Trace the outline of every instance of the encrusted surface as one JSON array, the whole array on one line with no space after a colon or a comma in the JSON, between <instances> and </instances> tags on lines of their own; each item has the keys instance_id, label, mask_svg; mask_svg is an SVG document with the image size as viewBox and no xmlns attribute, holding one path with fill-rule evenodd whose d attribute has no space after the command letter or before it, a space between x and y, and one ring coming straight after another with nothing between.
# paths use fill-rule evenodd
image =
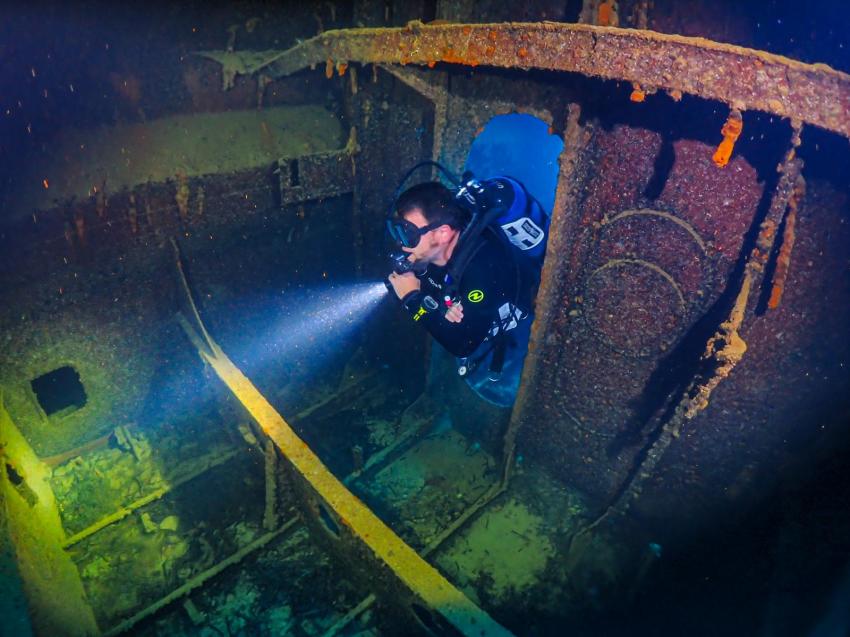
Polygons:
<instances>
[{"instance_id":1,"label":"encrusted surface","mask_svg":"<svg viewBox=\"0 0 850 637\"><path fill-rule=\"evenodd\" d=\"M748 350L730 376L716 387L705 410L684 429L680 437L658 464L636 506L641 514L658 515L667 501L693 499L700 514L691 521L695 526L709 519L722 507L735 507L753 500L786 471L785 464L804 453L808 442L846 425L829 417L844 404L850 373L850 349L844 336L850 316L850 280L845 247L850 239L850 224L846 221L847 197L825 182L811 182L799 215L793 267L789 270L782 304L766 314L745 319L740 335Z\"/></svg>"},{"instance_id":2,"label":"encrusted surface","mask_svg":"<svg viewBox=\"0 0 850 637\"><path fill-rule=\"evenodd\" d=\"M614 494L626 476L645 432L642 428L654 410L646 397L661 389L658 376L670 367L667 359L700 317L719 297L756 210L762 190L753 168L743 158L735 156L723 172L711 163L711 146L686 138L673 143L676 160L652 209L644 207L646 186L653 178L653 163L663 144L661 136L649 129L615 126L611 131L597 131L590 151L595 169L590 170L583 197L571 215L576 226L570 234L571 242L561 260L567 262L561 275L547 282L544 292L558 298L544 336L540 367L548 372L540 374L531 391L537 398L525 408L523 440L528 454L539 454L565 480L604 500ZM550 445L552 437L563 443Z\"/></svg>"},{"instance_id":3,"label":"encrusted surface","mask_svg":"<svg viewBox=\"0 0 850 637\"><path fill-rule=\"evenodd\" d=\"M605 79L633 82L648 87L723 101L740 110L758 110L812 124L850 137L850 76L820 64L806 64L781 56L704 39L637 30L564 23L447 24L431 25L413 22L402 28L331 30L282 52L252 53L205 52L206 56L221 62L226 72L257 73L278 77L321 63L385 63L434 65L439 62L476 66L567 71Z\"/></svg>"},{"instance_id":4,"label":"encrusted surface","mask_svg":"<svg viewBox=\"0 0 850 637\"><path fill-rule=\"evenodd\" d=\"M226 355L216 346L213 355L200 352L264 431L274 442L292 468L309 486L316 498L317 515L332 535L356 537L361 548L378 564L385 566L401 587L406 589L461 634L509 635L509 633L466 597L397 536L341 483L324 465ZM331 525L336 525L336 532Z\"/></svg>"}]
</instances>

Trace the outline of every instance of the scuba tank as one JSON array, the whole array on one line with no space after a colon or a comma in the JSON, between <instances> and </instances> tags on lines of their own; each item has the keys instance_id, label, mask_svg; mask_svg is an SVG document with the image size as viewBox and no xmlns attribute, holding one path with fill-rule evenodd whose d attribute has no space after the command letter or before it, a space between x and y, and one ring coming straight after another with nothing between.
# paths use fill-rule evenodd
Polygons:
<instances>
[{"instance_id":1,"label":"scuba tank","mask_svg":"<svg viewBox=\"0 0 850 637\"><path fill-rule=\"evenodd\" d=\"M482 244L479 238L486 230L494 230L499 238L510 247L507 251L518 271L521 260L538 269L542 267L546 246L549 218L537 200L515 179L503 176L483 181L476 180L471 173L465 173L461 184L455 194L455 202L470 211L471 217L458 242L458 246L448 269L447 282L453 299L466 267Z\"/></svg>"},{"instance_id":2,"label":"scuba tank","mask_svg":"<svg viewBox=\"0 0 850 637\"><path fill-rule=\"evenodd\" d=\"M510 243L528 257L542 264L545 253L546 239L549 223L549 217L538 202L525 188L521 183L511 177L501 176L483 181L476 180L471 173L464 173L464 182L456 192L455 198L458 203L472 210L474 218L476 210L485 216L486 225L493 224L499 227Z\"/></svg>"}]
</instances>

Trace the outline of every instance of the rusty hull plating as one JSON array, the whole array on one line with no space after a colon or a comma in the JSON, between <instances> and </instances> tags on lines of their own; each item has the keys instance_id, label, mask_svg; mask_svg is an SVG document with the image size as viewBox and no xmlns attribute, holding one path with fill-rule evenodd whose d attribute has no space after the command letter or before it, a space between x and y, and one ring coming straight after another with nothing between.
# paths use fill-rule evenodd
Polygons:
<instances>
[{"instance_id":1,"label":"rusty hull plating","mask_svg":"<svg viewBox=\"0 0 850 637\"><path fill-rule=\"evenodd\" d=\"M568 143L562 154L549 254L543 273L530 352L503 449L503 488L510 478L515 443L522 425L527 448L564 480L588 493L600 509L591 531L614 512L626 512L640 494L643 514L662 519L678 506L692 506L694 489L703 495L720 489L739 494L752 476L756 456L775 454L782 427L759 449L717 463L701 474L694 462L709 461L708 444L699 438L673 447L685 422L705 413L714 390L751 395L758 382L747 375L722 383L742 360L768 375L765 327L753 320L758 289L782 219L786 220L770 309L775 308L786 281L803 181L795 155L804 123L850 138L850 76L821 64L807 64L774 54L698 38L611 27L560 23L426 24L415 21L401 28L331 30L283 52L252 54L210 52L202 54L223 64L226 76L238 73L283 77L309 67L323 66L329 77L352 64L378 64L435 103L434 159L458 158L447 125L446 92L423 78L439 64L563 72L631 84L633 108L647 108L660 90L679 103L684 94L723 103L730 111L718 148L687 137L673 140L675 160L661 189L650 198L645 195L655 159L669 140L643 127L617 126L608 131L593 122L593 107L572 103L563 126ZM747 113L755 110L790 120L793 133L773 191L767 192L755 167L733 153ZM653 389L657 372L713 306L728 297L731 310L700 341L705 364L680 387L664 385L667 397L649 412L634 407ZM754 423L737 443L724 427L733 417L715 413L705 419L717 423L719 445L739 444L756 430ZM679 473L666 504L661 501L659 473ZM619 447L618 438L635 428L635 418L642 418L636 440ZM407 64L422 69L410 80L397 68ZM751 339L757 352L753 358L743 356ZM756 332L746 343L739 330ZM788 125L776 122L777 134Z\"/></svg>"}]
</instances>

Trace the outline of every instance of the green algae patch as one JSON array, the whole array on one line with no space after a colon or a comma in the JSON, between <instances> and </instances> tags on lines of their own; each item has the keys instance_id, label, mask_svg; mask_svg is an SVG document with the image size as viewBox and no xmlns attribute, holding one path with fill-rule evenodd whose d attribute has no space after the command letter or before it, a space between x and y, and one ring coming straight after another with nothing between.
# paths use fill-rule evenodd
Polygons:
<instances>
[{"instance_id":1,"label":"green algae patch","mask_svg":"<svg viewBox=\"0 0 850 637\"><path fill-rule=\"evenodd\" d=\"M479 448L473 447L460 433L450 430L426 438L393 463L376 474L372 482L362 486L365 493L373 499L389 506L397 519L394 528L405 540L415 546L425 546L464 511L482 496L492 484L493 459Z\"/></svg>"},{"instance_id":2,"label":"green algae patch","mask_svg":"<svg viewBox=\"0 0 850 637\"><path fill-rule=\"evenodd\" d=\"M477 597L476 593L483 593L496 601L522 592L538 583L550 557L555 554L555 547L545 533L543 519L533 513L516 499L511 499L503 504L487 509L470 527L468 531L436 559L438 566L467 593Z\"/></svg>"}]
</instances>

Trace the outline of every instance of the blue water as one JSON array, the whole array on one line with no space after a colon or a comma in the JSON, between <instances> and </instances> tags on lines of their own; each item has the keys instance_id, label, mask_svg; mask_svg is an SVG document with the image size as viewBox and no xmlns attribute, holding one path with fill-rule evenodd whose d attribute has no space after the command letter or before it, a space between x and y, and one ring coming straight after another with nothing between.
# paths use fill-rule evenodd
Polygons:
<instances>
[{"instance_id":1,"label":"blue water","mask_svg":"<svg viewBox=\"0 0 850 637\"><path fill-rule=\"evenodd\" d=\"M465 168L481 179L502 175L517 178L534 195L548 213L553 209L558 171L558 157L563 147L563 141L558 135L550 134L548 124L533 116L525 114L497 115L487 124L482 132L473 142Z\"/></svg>"}]
</instances>

